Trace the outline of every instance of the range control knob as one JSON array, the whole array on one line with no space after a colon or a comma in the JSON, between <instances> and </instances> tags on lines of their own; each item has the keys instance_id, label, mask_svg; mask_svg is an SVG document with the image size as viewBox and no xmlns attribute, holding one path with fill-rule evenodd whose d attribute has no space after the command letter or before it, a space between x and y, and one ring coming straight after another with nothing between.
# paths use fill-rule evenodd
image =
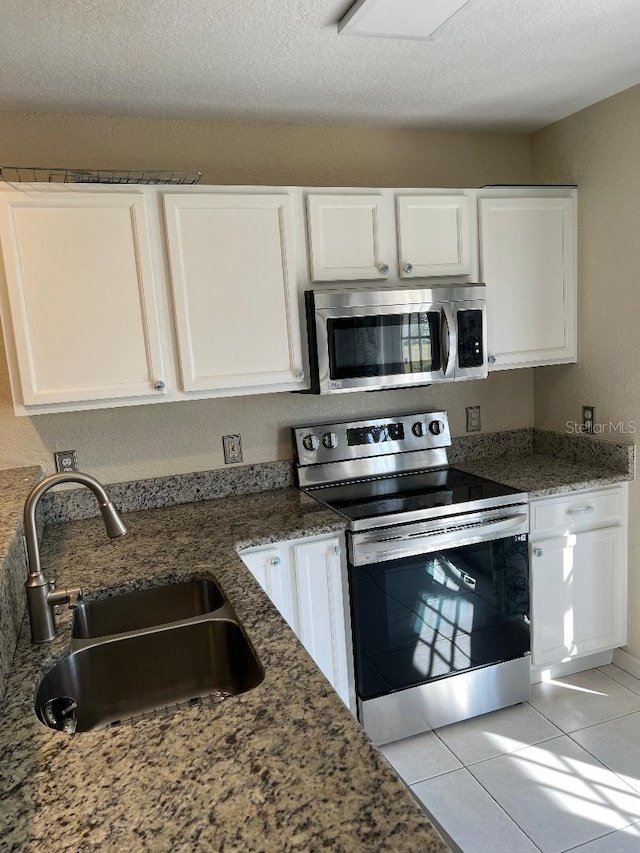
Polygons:
<instances>
[{"instance_id":1,"label":"range control knob","mask_svg":"<svg viewBox=\"0 0 640 853\"><path fill-rule=\"evenodd\" d=\"M332 449L338 446L339 440L338 435L332 432L324 433L322 440L323 444L327 448Z\"/></svg>"},{"instance_id":2,"label":"range control knob","mask_svg":"<svg viewBox=\"0 0 640 853\"><path fill-rule=\"evenodd\" d=\"M427 425L423 422L420 421L413 424L412 429L413 434L417 437L424 437L427 433Z\"/></svg>"},{"instance_id":3,"label":"range control knob","mask_svg":"<svg viewBox=\"0 0 640 853\"><path fill-rule=\"evenodd\" d=\"M302 442L305 449L309 451L317 451L320 446L320 441L318 437L314 434L308 434L303 437Z\"/></svg>"},{"instance_id":4,"label":"range control knob","mask_svg":"<svg viewBox=\"0 0 640 853\"><path fill-rule=\"evenodd\" d=\"M438 436L443 432L444 426L442 422L437 420L434 420L429 423L429 430L434 436Z\"/></svg>"}]
</instances>

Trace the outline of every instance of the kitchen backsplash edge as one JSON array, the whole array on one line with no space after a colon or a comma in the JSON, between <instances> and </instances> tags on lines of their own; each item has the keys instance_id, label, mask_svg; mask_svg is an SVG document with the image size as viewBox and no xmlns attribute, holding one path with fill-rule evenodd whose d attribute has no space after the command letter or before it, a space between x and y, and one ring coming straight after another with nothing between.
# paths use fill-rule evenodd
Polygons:
<instances>
[{"instance_id":1,"label":"kitchen backsplash edge","mask_svg":"<svg viewBox=\"0 0 640 853\"><path fill-rule=\"evenodd\" d=\"M292 462L284 461L238 466L233 468L228 468L112 484L107 486L110 499L120 511L125 512L160 508L236 495L247 494L294 486ZM58 523L95 517L99 511L94 497L85 488L51 492L43 498L46 523Z\"/></svg>"},{"instance_id":2,"label":"kitchen backsplash edge","mask_svg":"<svg viewBox=\"0 0 640 853\"><path fill-rule=\"evenodd\" d=\"M247 494L294 486L293 464L289 461L278 461L113 484L107 486L111 499L122 512L159 508L235 495ZM635 446L593 437L579 436L533 428L521 428L502 432L454 437L449 452L449 462L454 464L493 457L542 455L589 463L633 476L635 472ZM75 489L48 493L43 500L46 523L58 523L94 517L98 514L97 503L86 489Z\"/></svg>"}]
</instances>

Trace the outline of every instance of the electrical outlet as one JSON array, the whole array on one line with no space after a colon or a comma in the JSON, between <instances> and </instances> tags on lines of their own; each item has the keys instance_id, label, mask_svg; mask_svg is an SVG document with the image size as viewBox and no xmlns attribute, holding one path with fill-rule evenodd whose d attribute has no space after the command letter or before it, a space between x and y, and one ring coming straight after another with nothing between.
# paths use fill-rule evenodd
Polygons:
<instances>
[{"instance_id":1,"label":"electrical outlet","mask_svg":"<svg viewBox=\"0 0 640 853\"><path fill-rule=\"evenodd\" d=\"M64 473L78 471L76 454L76 450L70 450L64 451L55 452L54 455L56 470L59 473Z\"/></svg>"},{"instance_id":2,"label":"electrical outlet","mask_svg":"<svg viewBox=\"0 0 640 853\"><path fill-rule=\"evenodd\" d=\"M239 434L234 435L226 435L222 437L223 443L225 464L229 464L242 462L243 460L241 437Z\"/></svg>"},{"instance_id":3,"label":"electrical outlet","mask_svg":"<svg viewBox=\"0 0 640 853\"><path fill-rule=\"evenodd\" d=\"M481 419L480 406L466 407L466 431L469 432L481 431Z\"/></svg>"},{"instance_id":4,"label":"electrical outlet","mask_svg":"<svg viewBox=\"0 0 640 853\"><path fill-rule=\"evenodd\" d=\"M594 433L595 415L595 406L582 406L582 424L584 432L589 433Z\"/></svg>"}]
</instances>

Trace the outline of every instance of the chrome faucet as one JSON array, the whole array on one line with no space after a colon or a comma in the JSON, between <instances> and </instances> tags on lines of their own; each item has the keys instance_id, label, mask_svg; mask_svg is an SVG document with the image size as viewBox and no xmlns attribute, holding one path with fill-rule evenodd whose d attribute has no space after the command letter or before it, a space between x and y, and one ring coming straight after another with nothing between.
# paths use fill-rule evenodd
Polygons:
<instances>
[{"instance_id":1,"label":"chrome faucet","mask_svg":"<svg viewBox=\"0 0 640 853\"><path fill-rule=\"evenodd\" d=\"M82 589L78 587L56 590L53 583L44 576L41 566L35 515L38 504L43 495L52 487L61 483L76 482L89 488L97 498L107 533L110 538L116 538L125 534L127 530L118 513L109 498L103 486L91 476L78 472L54 474L47 476L31 490L26 500L24 510L24 536L29 573L26 585L27 600L33 643L41 643L51 641L56 637L56 626L53 606L66 603L72 608L82 596Z\"/></svg>"}]
</instances>

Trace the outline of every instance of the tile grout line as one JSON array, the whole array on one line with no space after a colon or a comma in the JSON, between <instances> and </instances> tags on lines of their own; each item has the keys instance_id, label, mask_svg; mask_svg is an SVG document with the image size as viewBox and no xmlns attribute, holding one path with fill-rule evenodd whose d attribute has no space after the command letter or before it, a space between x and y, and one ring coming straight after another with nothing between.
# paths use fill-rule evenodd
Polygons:
<instances>
[{"instance_id":1,"label":"tile grout line","mask_svg":"<svg viewBox=\"0 0 640 853\"><path fill-rule=\"evenodd\" d=\"M508 752L503 752L491 757L478 760L464 765L466 767L476 767L479 765L498 758L511 755L516 755L523 750L541 746L552 741L559 739L567 735L560 730L560 734L538 741L535 743L522 746L517 749L512 750Z\"/></svg>"},{"instance_id":2,"label":"tile grout line","mask_svg":"<svg viewBox=\"0 0 640 853\"><path fill-rule=\"evenodd\" d=\"M581 744L576 742L569 733L563 733L560 735L530 746L536 746L545 744L563 737L569 737L575 744L586 752L600 765L611 772L640 799L640 793L634 789L611 768L605 764ZM626 829L630 826L640 825L640 820L636 821L632 820L623 826L581 844L573 847L567 848L559 853L570 853L570 851L578 850L583 846L606 836L613 835ZM469 770L472 776L501 809L541 853L545 852L536 845L530 837L515 819L491 794L485 787L480 780L475 777L473 773ZM523 750L515 750L512 752L493 757L495 758L502 757L506 755L513 755ZM476 762L473 766L489 761L494 759L486 759L482 762ZM524 750L531 747L523 747Z\"/></svg>"},{"instance_id":3,"label":"tile grout line","mask_svg":"<svg viewBox=\"0 0 640 853\"><path fill-rule=\"evenodd\" d=\"M513 825L516 826L531 843L536 850L540 851L540 853L545 853L532 840L522 828L504 808L469 770L466 766L452 771L447 771L447 772L423 781L428 782L433 780L431 779L439 779L446 775L450 775L461 770L466 771L470 776L482 789ZM422 803L424 811L427 811L426 806ZM415 793L413 794L419 799ZM450 834L447 830L447 834L450 835Z\"/></svg>"},{"instance_id":4,"label":"tile grout line","mask_svg":"<svg viewBox=\"0 0 640 853\"><path fill-rule=\"evenodd\" d=\"M415 785L421 784L424 782L428 782L434 779L439 779L443 777L459 771L459 770L466 769L464 765L459 767L439 773L411 783L407 783L401 775L396 771L397 775L399 775L403 782L406 786L411 788Z\"/></svg>"},{"instance_id":5,"label":"tile grout line","mask_svg":"<svg viewBox=\"0 0 640 853\"><path fill-rule=\"evenodd\" d=\"M466 764L439 736L437 730L432 730L436 736L440 741L454 756L458 760L462 763L463 767L482 789L514 825L518 828L534 847L534 848L542 853L541 848L538 847L524 830L515 820L492 795L473 774L469 769L470 766L475 766L486 761L501 757L501 755L511 754L513 753L503 753L481 761L475 762L470 765ZM440 774L440 776L430 778L440 778L443 776L456 771L449 771L445 774ZM554 740L563 735L558 735L553 738L550 738L546 740ZM529 748L531 745L521 747L524 749ZM537 743L543 743L547 741L540 741ZM530 706L535 712L536 709ZM529 705L529 702L523 703ZM513 752L517 752L521 750L516 750Z\"/></svg>"},{"instance_id":6,"label":"tile grout line","mask_svg":"<svg viewBox=\"0 0 640 853\"><path fill-rule=\"evenodd\" d=\"M638 821L604 834L581 844L568 848L567 848L559 853L572 853L572 851L579 851L583 847L596 841L598 841L604 838L616 835L623 832L630 826L637 826L640 822Z\"/></svg>"},{"instance_id":7,"label":"tile grout line","mask_svg":"<svg viewBox=\"0 0 640 853\"><path fill-rule=\"evenodd\" d=\"M535 849L543 853L540 847L534 843L532 839L514 818L506 810L485 787L480 780L475 777L467 767L464 767L474 780L506 816L523 834L528 839Z\"/></svg>"},{"instance_id":8,"label":"tile grout line","mask_svg":"<svg viewBox=\"0 0 640 853\"><path fill-rule=\"evenodd\" d=\"M583 731L617 720L623 719L634 714L640 714L640 707L638 709L611 717L601 721L586 725L579 729L575 729L570 732L565 733L570 737L576 733Z\"/></svg>"},{"instance_id":9,"label":"tile grout line","mask_svg":"<svg viewBox=\"0 0 640 853\"><path fill-rule=\"evenodd\" d=\"M640 679L635 679L639 681L639 688L637 692L622 682L605 672L603 672L601 668L597 668L598 672L613 681L620 686L621 686L628 690L636 696L640 696ZM634 679L635 677L630 673L625 673ZM619 667L616 667L623 672L627 672ZM607 664L610 666L617 666L614 664Z\"/></svg>"},{"instance_id":10,"label":"tile grout line","mask_svg":"<svg viewBox=\"0 0 640 853\"><path fill-rule=\"evenodd\" d=\"M593 723L584 726L571 732L564 730L557 722L555 723L538 708L537 708L529 702L527 702L531 707L545 718L549 723L553 725L566 735L571 736L572 732L582 731L604 723L625 717L636 713L640 713L640 707L632 711L630 711ZM640 695L631 690L624 685L611 678L604 673L601 673L619 686L626 690L640 700Z\"/></svg>"},{"instance_id":11,"label":"tile grout line","mask_svg":"<svg viewBox=\"0 0 640 853\"><path fill-rule=\"evenodd\" d=\"M640 790L637 790L630 785L615 769L611 767L589 750L585 745L578 742L570 735L568 735L572 741L594 759L599 764L614 774L636 797L640 802ZM625 828L628 826L640 823L640 819L636 821L633 820L620 829ZM621 717L614 719L623 719ZM576 730L580 732L585 730Z\"/></svg>"},{"instance_id":12,"label":"tile grout line","mask_svg":"<svg viewBox=\"0 0 640 853\"><path fill-rule=\"evenodd\" d=\"M594 755L574 738L573 735L593 727L638 713L640 709L632 710L569 732L565 730L528 701L522 704L527 705L560 733L532 744L527 744L515 750L500 753L478 761L467 763L448 745L435 729L432 730L438 740L446 749L462 766L410 784L404 783L410 789L419 784L444 777L461 769L467 770L471 777L489 797L512 824L516 826L530 842L536 850L543 852L535 843L509 812L496 800L491 793L473 773L470 768L504 756L515 755L524 750L533 747L542 747L546 744L563 737L567 737L577 746L582 749L595 761L610 772L632 792L640 798L640 791L635 791L622 777L617 771L610 767ZM633 696L640 697L640 694L597 667L596 670ZM594 841L621 832L631 826L639 825L640 821L631 820L624 826L589 841ZM578 850L583 844L564 849L563 853Z\"/></svg>"}]
</instances>

